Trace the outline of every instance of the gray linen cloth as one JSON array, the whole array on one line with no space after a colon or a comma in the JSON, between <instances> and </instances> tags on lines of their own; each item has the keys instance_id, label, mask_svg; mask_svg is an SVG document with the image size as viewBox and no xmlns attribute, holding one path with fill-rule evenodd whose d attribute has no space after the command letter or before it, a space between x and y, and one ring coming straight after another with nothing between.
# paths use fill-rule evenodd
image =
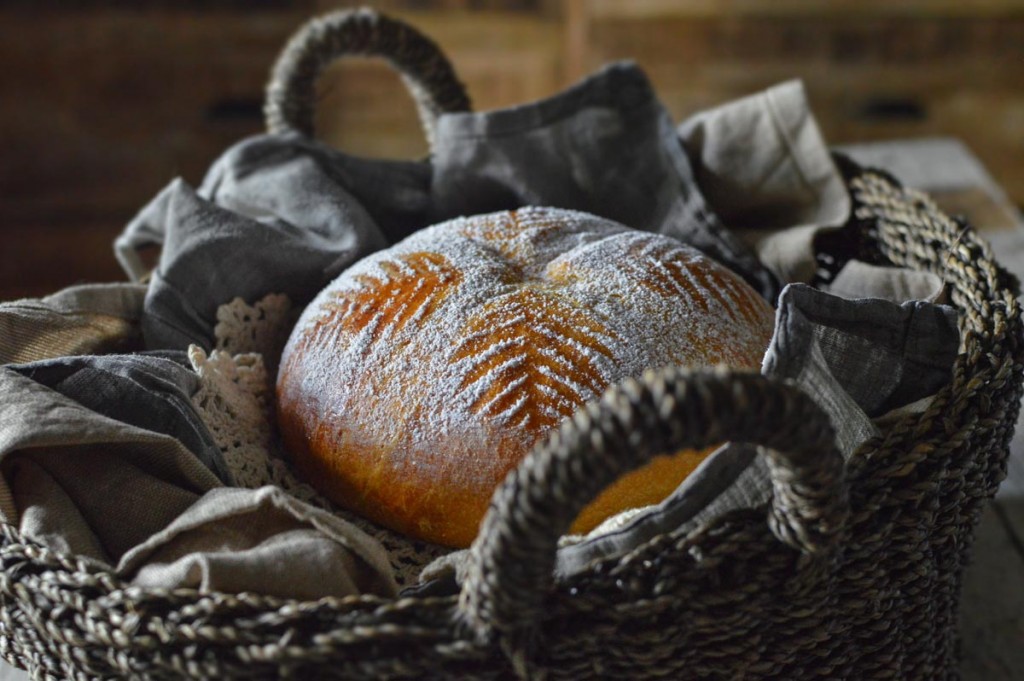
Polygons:
<instances>
[{"instance_id":1,"label":"gray linen cloth","mask_svg":"<svg viewBox=\"0 0 1024 681\"><path fill-rule=\"evenodd\" d=\"M423 163L358 159L296 135L251 137L232 148L213 165L198 191L176 179L138 214L115 243L115 251L129 275L138 280L148 274L138 252L154 244L163 246L145 303L144 332L147 347L183 349L193 341L209 351L217 306L237 296L251 303L269 293L286 293L300 307L355 259L402 239L417 229L456 216L537 204L587 211L636 228L670 235L702 250L740 273L771 301L777 296L778 282L809 281L815 272L814 238L823 229L837 229L846 222L851 201L812 115L801 85L793 81L693 116L676 129L643 73L634 64L614 64L553 97L507 110L442 115L437 124L435 158Z\"/></svg>"},{"instance_id":2,"label":"gray linen cloth","mask_svg":"<svg viewBox=\"0 0 1024 681\"><path fill-rule=\"evenodd\" d=\"M438 122L433 194L445 216L487 212L527 205L541 205L586 211L634 228L668 235L697 248L738 272L771 301L777 293L777 284L751 251L725 227L708 207L694 179L694 169L681 147L669 113L656 97L645 74L633 63L611 64L584 81L546 100L501 111L442 115Z\"/></svg>"},{"instance_id":3,"label":"gray linen cloth","mask_svg":"<svg viewBox=\"0 0 1024 681\"><path fill-rule=\"evenodd\" d=\"M291 220L290 185L279 177L281 173L264 173L264 191L269 207L247 206L247 214L224 208L202 197L180 179L173 182L137 216L117 242L117 253L134 278L141 275L135 250L155 241L163 243L159 266L152 273L141 323L147 348L185 350L192 342L212 350L217 307L239 296L251 304L269 293L282 293L303 304L358 257L385 246L384 238L354 202L331 201L319 182L299 182L306 192L300 196L306 222L297 226ZM296 164L296 173L309 172L311 162Z\"/></svg>"},{"instance_id":4,"label":"gray linen cloth","mask_svg":"<svg viewBox=\"0 0 1024 681\"><path fill-rule=\"evenodd\" d=\"M186 354L172 351L160 354L63 357L26 364L7 365L6 369L16 372L73 400L83 407L101 415L150 431L163 433L179 441L216 475L222 484L234 484L233 479L218 448L191 404L190 398L198 388L198 377L189 367Z\"/></svg>"},{"instance_id":5,"label":"gray linen cloth","mask_svg":"<svg viewBox=\"0 0 1024 681\"><path fill-rule=\"evenodd\" d=\"M848 300L801 284L784 287L780 297L775 331L762 365L762 374L797 385L821 406L836 429L837 445L844 458L852 456L860 445L880 432L871 418L931 396L951 379L952 364L960 346L956 312L953 308L914 299L900 304L878 298ZM771 500L772 488L766 464L751 445L730 442L716 450L665 500L626 519L620 526L599 528L584 540L561 546L556 555L556 574L563 577L580 572L596 560L625 553L659 534L688 531L733 509L758 507ZM460 551L441 558L425 568L414 591L444 592L463 580L469 551Z\"/></svg>"},{"instance_id":6,"label":"gray linen cloth","mask_svg":"<svg viewBox=\"0 0 1024 681\"><path fill-rule=\"evenodd\" d=\"M217 306L237 296L251 303L269 293L285 293L300 307L351 262L434 222L466 214L536 205L578 209L613 219L632 227L669 234L703 250L740 273L771 300L777 292L776 280L741 241L726 230L704 202L670 119L643 73L633 64L615 64L550 99L500 111L442 116L438 121L435 158L421 164L358 159L297 136L260 136L241 142L214 164L198 192L177 179L134 219L115 243L115 251L130 276L139 279L147 273L138 252L152 245L163 246L145 302L143 329L147 347L183 349L192 342L210 350Z\"/></svg>"}]
</instances>

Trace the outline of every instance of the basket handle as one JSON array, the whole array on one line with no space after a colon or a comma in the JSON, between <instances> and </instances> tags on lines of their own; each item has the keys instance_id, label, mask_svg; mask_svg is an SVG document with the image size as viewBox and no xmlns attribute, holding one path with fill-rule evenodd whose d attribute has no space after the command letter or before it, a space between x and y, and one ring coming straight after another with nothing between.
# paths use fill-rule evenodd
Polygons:
<instances>
[{"instance_id":1,"label":"basket handle","mask_svg":"<svg viewBox=\"0 0 1024 681\"><path fill-rule=\"evenodd\" d=\"M415 102L431 151L434 147L434 130L437 119L441 113L470 111L471 105L463 85L458 79L451 64L436 44L408 24L388 17L368 8L333 12L313 19L296 32L282 51L273 67L267 88L264 111L267 130L272 133L295 131L310 137L314 136L315 81L332 61L345 56L383 57L400 73Z\"/></svg>"},{"instance_id":2,"label":"basket handle","mask_svg":"<svg viewBox=\"0 0 1024 681\"><path fill-rule=\"evenodd\" d=\"M807 555L825 552L835 543L849 513L843 460L836 447L833 430L826 414L799 388L755 373L724 369L696 370L673 368L622 383L576 413L511 472L496 493L471 551L469 571L460 596L459 617L478 639L486 642L499 632L507 639L523 639L538 620L552 585L557 542L585 506L620 476L648 463L654 456L689 448L698 449L728 440L765 445L774 493L767 524L781 542Z\"/></svg>"}]
</instances>

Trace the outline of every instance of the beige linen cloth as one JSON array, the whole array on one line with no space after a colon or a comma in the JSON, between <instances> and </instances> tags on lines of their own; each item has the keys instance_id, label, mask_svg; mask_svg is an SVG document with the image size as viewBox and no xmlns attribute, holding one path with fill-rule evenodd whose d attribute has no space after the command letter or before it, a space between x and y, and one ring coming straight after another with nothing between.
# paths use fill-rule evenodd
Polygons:
<instances>
[{"instance_id":1,"label":"beige linen cloth","mask_svg":"<svg viewBox=\"0 0 1024 681\"><path fill-rule=\"evenodd\" d=\"M305 599L361 593L393 594L398 591L382 546L352 524L291 497L278 488L226 488L210 468L176 438L102 415L20 373L0 366L0 520L16 525L21 533L48 547L113 569L128 582L151 587L186 587L235 593L243 591ZM143 291L135 285L76 287L42 299L0 304L3 362L44 360L56 355L101 352L136 338Z\"/></svg>"},{"instance_id":2,"label":"beige linen cloth","mask_svg":"<svg viewBox=\"0 0 1024 681\"><path fill-rule=\"evenodd\" d=\"M126 283L77 285L41 299L26 299L0 304L0 364L20 363L61 356L112 352L141 346L141 333L139 323L147 287L141 284Z\"/></svg>"},{"instance_id":3,"label":"beige linen cloth","mask_svg":"<svg viewBox=\"0 0 1024 681\"><path fill-rule=\"evenodd\" d=\"M783 283L810 282L815 272L814 239L820 231L837 229L846 223L851 206L847 189L813 116L801 81L790 81L694 115L679 125L677 132L695 170L695 178L702 194L723 223L756 251L760 259Z\"/></svg>"}]
</instances>

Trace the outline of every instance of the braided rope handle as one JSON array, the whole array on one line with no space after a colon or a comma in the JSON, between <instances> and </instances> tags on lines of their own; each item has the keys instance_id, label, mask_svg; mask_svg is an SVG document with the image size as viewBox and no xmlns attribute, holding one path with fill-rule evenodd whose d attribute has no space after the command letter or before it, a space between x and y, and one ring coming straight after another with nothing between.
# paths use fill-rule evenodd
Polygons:
<instances>
[{"instance_id":1,"label":"braided rope handle","mask_svg":"<svg viewBox=\"0 0 1024 681\"><path fill-rule=\"evenodd\" d=\"M432 152L434 147L434 130L437 118L443 113L469 111L471 104L464 87L455 74L452 65L434 42L407 24L365 8L335 12L310 20L288 42L275 63L267 86L264 112L267 131L274 133L296 131L311 138L314 134L314 117L316 101L315 81L334 60L347 56L380 57L386 59L401 75L416 104L421 122Z\"/></svg>"},{"instance_id":2,"label":"braided rope handle","mask_svg":"<svg viewBox=\"0 0 1024 681\"><path fill-rule=\"evenodd\" d=\"M496 494L471 551L471 567L459 600L460 617L478 639L489 640L496 632L521 637L537 623L552 585L557 542L583 508L617 478L648 463L653 457L686 449L699 449L728 440L765 445L774 491L768 522L772 532L785 544L808 555L831 549L843 527L848 511L843 461L834 443L834 432L826 414L800 389L750 372L674 368L624 382L608 391L599 402L590 403L536 449L507 478Z\"/></svg>"}]
</instances>

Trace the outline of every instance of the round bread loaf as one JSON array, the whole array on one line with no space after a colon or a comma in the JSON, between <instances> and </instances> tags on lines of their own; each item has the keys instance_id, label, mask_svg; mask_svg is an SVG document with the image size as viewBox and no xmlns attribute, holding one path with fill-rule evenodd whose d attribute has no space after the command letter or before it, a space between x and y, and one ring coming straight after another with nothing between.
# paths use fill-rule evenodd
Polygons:
<instances>
[{"instance_id":1,"label":"round bread loaf","mask_svg":"<svg viewBox=\"0 0 1024 681\"><path fill-rule=\"evenodd\" d=\"M284 441L302 475L330 499L381 524L415 538L455 547L470 545L495 489L538 441L581 406L621 379L668 365L758 367L773 330L773 309L737 275L669 237L642 232L584 213L554 209L528 208L450 221L422 231L353 265L319 294L303 313L284 351L277 383L278 418ZM582 512L573 530L585 532L616 512L661 501L707 454L690 451L662 458L618 481Z\"/></svg>"}]
</instances>

